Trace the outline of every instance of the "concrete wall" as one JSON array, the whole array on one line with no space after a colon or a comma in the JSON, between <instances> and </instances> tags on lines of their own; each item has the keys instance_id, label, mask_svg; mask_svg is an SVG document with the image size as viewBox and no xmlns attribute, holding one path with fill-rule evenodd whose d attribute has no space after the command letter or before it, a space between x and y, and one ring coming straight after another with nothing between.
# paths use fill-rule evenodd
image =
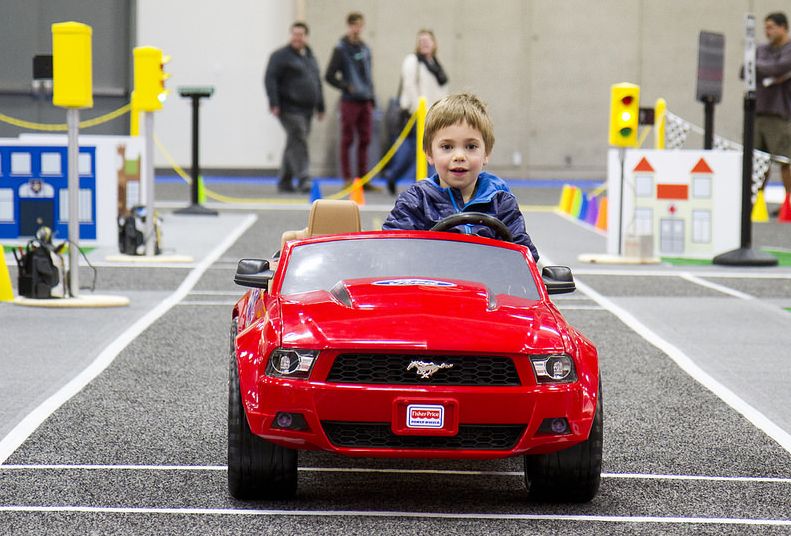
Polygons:
<instances>
[{"instance_id":1,"label":"concrete wall","mask_svg":"<svg viewBox=\"0 0 791 536\"><path fill-rule=\"evenodd\" d=\"M759 41L763 41L762 18L768 11L790 9L784 0L501 0L486 2L467 0L317 0L212 2L208 0L138 1L138 43L159 46L175 58L167 69L174 74L168 85L213 84L218 93L202 107L202 163L203 167L277 168L284 140L279 124L268 114L261 84L262 70L271 51L286 43L288 26L294 17L304 17L311 27L311 43L323 70L336 40L345 32L345 15L352 10L362 10L368 22L363 36L373 50L375 83L380 106L396 93L401 59L413 49L416 29L430 27L437 35L440 59L448 72L452 90L468 90L480 94L489 104L497 139L490 168L508 177L604 177L610 84L627 81L642 85L642 105L652 105L658 97L666 98L671 111L702 126L703 107L695 98L698 33L703 30L726 34L726 66L723 102L716 107L716 132L737 141L741 138L743 86L737 75L742 58L743 19L746 12L756 13ZM335 174L337 167L337 91L326 85L324 91L330 112L324 122L315 124L311 142L314 175ZM186 100L174 94L157 120L156 131L181 164L189 164L189 108ZM694 137L689 147L702 147L702 139Z\"/></svg>"}]
</instances>

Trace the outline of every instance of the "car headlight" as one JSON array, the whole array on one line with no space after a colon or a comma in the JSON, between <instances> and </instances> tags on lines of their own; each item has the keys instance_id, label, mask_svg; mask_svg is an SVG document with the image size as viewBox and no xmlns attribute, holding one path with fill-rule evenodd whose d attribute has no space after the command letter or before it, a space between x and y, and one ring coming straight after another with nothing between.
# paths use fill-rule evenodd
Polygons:
<instances>
[{"instance_id":1,"label":"car headlight","mask_svg":"<svg viewBox=\"0 0 791 536\"><path fill-rule=\"evenodd\" d=\"M536 377L537 383L571 383L577 380L573 359L569 355L563 354L554 354L547 356L531 356L531 361Z\"/></svg>"},{"instance_id":2,"label":"car headlight","mask_svg":"<svg viewBox=\"0 0 791 536\"><path fill-rule=\"evenodd\" d=\"M316 350L277 348L271 354L267 366L266 375L274 377L291 378L304 379L308 377L319 352Z\"/></svg>"}]
</instances>

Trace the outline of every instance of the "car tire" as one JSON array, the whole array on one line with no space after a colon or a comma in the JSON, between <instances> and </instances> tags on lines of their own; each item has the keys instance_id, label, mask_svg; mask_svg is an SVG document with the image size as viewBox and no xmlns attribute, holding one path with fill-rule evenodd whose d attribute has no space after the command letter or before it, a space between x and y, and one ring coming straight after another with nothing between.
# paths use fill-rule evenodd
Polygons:
<instances>
[{"instance_id":1,"label":"car tire","mask_svg":"<svg viewBox=\"0 0 791 536\"><path fill-rule=\"evenodd\" d=\"M231 325L231 347L229 367L228 432L228 485L231 496L242 500L268 498L282 499L294 497L297 489L297 451L274 444L255 435L251 431L243 408L239 384L239 375L234 342L236 333L236 318Z\"/></svg>"},{"instance_id":2,"label":"car tire","mask_svg":"<svg viewBox=\"0 0 791 536\"><path fill-rule=\"evenodd\" d=\"M573 502L579 503L591 501L598 492L601 476L603 436L603 404L601 382L599 382L599 393L597 406L588 440L567 449L552 453L536 455L525 455L524 460L524 472L529 498L536 501Z\"/></svg>"}]
</instances>

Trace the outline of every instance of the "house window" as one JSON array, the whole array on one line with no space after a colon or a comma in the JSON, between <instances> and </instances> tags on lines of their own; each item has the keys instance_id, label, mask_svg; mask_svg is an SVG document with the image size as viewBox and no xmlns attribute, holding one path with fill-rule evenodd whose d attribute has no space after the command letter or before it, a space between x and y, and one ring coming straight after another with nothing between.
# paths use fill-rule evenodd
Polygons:
<instances>
[{"instance_id":1,"label":"house window","mask_svg":"<svg viewBox=\"0 0 791 536\"><path fill-rule=\"evenodd\" d=\"M11 155L11 175L29 175L32 173L31 162L31 154L27 152L13 152Z\"/></svg>"},{"instance_id":2,"label":"house window","mask_svg":"<svg viewBox=\"0 0 791 536\"><path fill-rule=\"evenodd\" d=\"M702 176L700 177L694 177L692 180L692 194L693 198L711 198L712 193L711 190L711 176Z\"/></svg>"},{"instance_id":3,"label":"house window","mask_svg":"<svg viewBox=\"0 0 791 536\"><path fill-rule=\"evenodd\" d=\"M88 189L80 189L78 194L79 198L79 208L78 219L79 223L88 223L92 222L92 192ZM61 189L59 193L59 214L60 222L68 222L69 214L69 202L68 189Z\"/></svg>"},{"instance_id":4,"label":"house window","mask_svg":"<svg viewBox=\"0 0 791 536\"><path fill-rule=\"evenodd\" d=\"M14 190L5 188L0 190L0 221L14 221Z\"/></svg>"},{"instance_id":5,"label":"house window","mask_svg":"<svg viewBox=\"0 0 791 536\"><path fill-rule=\"evenodd\" d=\"M92 159L90 153L86 153L80 152L78 156L78 174L82 176L87 176L92 174Z\"/></svg>"},{"instance_id":6,"label":"house window","mask_svg":"<svg viewBox=\"0 0 791 536\"><path fill-rule=\"evenodd\" d=\"M61 167L61 154L55 152L41 153L41 175L63 175Z\"/></svg>"},{"instance_id":7,"label":"house window","mask_svg":"<svg viewBox=\"0 0 791 536\"><path fill-rule=\"evenodd\" d=\"M635 226L635 233L640 236L651 235L653 234L653 210L650 208L641 207L635 209L635 216L634 220Z\"/></svg>"},{"instance_id":8,"label":"house window","mask_svg":"<svg viewBox=\"0 0 791 536\"><path fill-rule=\"evenodd\" d=\"M696 243L711 243L711 215L710 211L704 210L692 210L692 241Z\"/></svg>"},{"instance_id":9,"label":"house window","mask_svg":"<svg viewBox=\"0 0 791 536\"><path fill-rule=\"evenodd\" d=\"M637 197L654 197L654 180L653 175L644 175L636 175L635 180L635 192Z\"/></svg>"}]
</instances>

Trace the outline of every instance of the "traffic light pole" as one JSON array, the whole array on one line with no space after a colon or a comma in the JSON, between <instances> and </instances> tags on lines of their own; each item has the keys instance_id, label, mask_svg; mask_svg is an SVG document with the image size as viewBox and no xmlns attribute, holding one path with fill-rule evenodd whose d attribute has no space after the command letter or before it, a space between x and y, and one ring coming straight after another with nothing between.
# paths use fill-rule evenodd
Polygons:
<instances>
[{"instance_id":1,"label":"traffic light pole","mask_svg":"<svg viewBox=\"0 0 791 536\"><path fill-rule=\"evenodd\" d=\"M146 210L145 215L144 228L145 256L151 256L155 255L156 238L154 235L154 167L154 143L153 139L154 129L154 112L143 111L145 146L145 162L143 180L143 192Z\"/></svg>"},{"instance_id":2,"label":"traffic light pole","mask_svg":"<svg viewBox=\"0 0 791 536\"><path fill-rule=\"evenodd\" d=\"M625 163L625 148L622 147L618 149L620 172L620 184L619 199L618 222L618 256L621 256L623 252L623 217L624 197L625 191L624 187L625 177L624 171Z\"/></svg>"},{"instance_id":3,"label":"traffic light pole","mask_svg":"<svg viewBox=\"0 0 791 536\"><path fill-rule=\"evenodd\" d=\"M743 146L742 179L741 228L740 248L715 256L712 264L734 266L775 266L779 263L777 258L767 253L752 248L751 226L752 200L752 183L754 140L754 122L756 102L755 41L755 20L753 15L748 14L746 18L745 61L744 68L746 89L744 97Z\"/></svg>"},{"instance_id":4,"label":"traffic light pole","mask_svg":"<svg viewBox=\"0 0 791 536\"><path fill-rule=\"evenodd\" d=\"M704 150L709 150L713 149L714 121L714 117L715 101L711 98L706 98L704 102Z\"/></svg>"},{"instance_id":5,"label":"traffic light pole","mask_svg":"<svg viewBox=\"0 0 791 536\"><path fill-rule=\"evenodd\" d=\"M68 187L68 229L69 251L68 289L71 297L75 298L79 297L79 168L78 164L79 152L79 108L67 108L68 141L68 177L67 181Z\"/></svg>"}]
</instances>

